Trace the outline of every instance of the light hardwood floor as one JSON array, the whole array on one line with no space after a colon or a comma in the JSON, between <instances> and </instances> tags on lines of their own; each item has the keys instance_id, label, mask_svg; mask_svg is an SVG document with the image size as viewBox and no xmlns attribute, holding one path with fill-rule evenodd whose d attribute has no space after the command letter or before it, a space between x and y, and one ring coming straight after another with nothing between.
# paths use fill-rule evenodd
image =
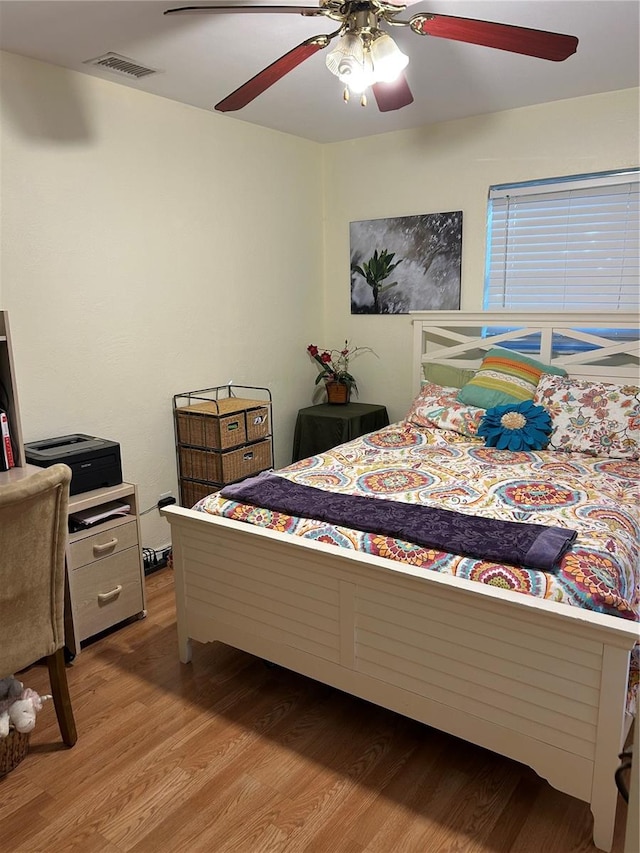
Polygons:
<instances>
[{"instance_id":1,"label":"light hardwood floor","mask_svg":"<svg viewBox=\"0 0 640 853\"><path fill-rule=\"evenodd\" d=\"M554 790L528 768L297 675L221 645L195 645L192 665L178 663L172 573L168 567L147 578L148 617L124 626L87 645L68 671L79 739L70 751L61 743L51 702L40 713L27 758L0 782L0 849L8 851L135 851L233 853L551 853L593 852L589 806ZM36 665L20 675L26 686L47 692L46 666ZM621 853L626 808L620 797L614 851Z\"/></svg>"}]
</instances>

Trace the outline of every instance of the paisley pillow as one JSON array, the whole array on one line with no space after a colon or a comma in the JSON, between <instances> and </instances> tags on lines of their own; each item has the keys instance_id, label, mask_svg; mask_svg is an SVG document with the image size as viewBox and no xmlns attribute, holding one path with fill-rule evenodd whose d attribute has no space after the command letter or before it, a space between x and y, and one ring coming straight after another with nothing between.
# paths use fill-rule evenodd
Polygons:
<instances>
[{"instance_id":1,"label":"paisley pillow","mask_svg":"<svg viewBox=\"0 0 640 853\"><path fill-rule=\"evenodd\" d=\"M461 404L456 397L459 389L425 382L422 387L420 392L414 400L406 416L406 420L415 425L452 431L468 437L475 437L485 411L482 409Z\"/></svg>"},{"instance_id":2,"label":"paisley pillow","mask_svg":"<svg viewBox=\"0 0 640 853\"><path fill-rule=\"evenodd\" d=\"M623 385L557 376L546 375L541 377L534 398L534 403L544 406L551 416L552 428L548 449L570 452L580 452L592 455L636 460L640 455L640 387L633 385Z\"/></svg>"}]
</instances>

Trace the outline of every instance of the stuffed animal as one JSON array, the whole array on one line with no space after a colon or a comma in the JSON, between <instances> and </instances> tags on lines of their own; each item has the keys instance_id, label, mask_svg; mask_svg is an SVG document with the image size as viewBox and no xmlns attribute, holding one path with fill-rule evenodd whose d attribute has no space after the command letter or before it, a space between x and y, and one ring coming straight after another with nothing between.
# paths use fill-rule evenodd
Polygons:
<instances>
[{"instance_id":1,"label":"stuffed animal","mask_svg":"<svg viewBox=\"0 0 640 853\"><path fill-rule=\"evenodd\" d=\"M15 700L9 709L9 721L18 732L25 733L32 731L35 726L36 716L37 712L42 710L43 702L53 697L50 695L39 696L32 688L27 688L23 690L19 699Z\"/></svg>"},{"instance_id":2,"label":"stuffed animal","mask_svg":"<svg viewBox=\"0 0 640 853\"><path fill-rule=\"evenodd\" d=\"M20 698L23 691L23 684L12 675L4 678L0 679L0 737L6 737L9 732L9 709L16 700Z\"/></svg>"}]
</instances>

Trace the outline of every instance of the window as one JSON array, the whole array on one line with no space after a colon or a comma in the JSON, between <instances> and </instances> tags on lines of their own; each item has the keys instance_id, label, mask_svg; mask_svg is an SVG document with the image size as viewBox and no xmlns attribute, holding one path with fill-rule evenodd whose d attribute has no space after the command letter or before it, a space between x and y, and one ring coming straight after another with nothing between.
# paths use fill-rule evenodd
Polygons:
<instances>
[{"instance_id":1,"label":"window","mask_svg":"<svg viewBox=\"0 0 640 853\"><path fill-rule=\"evenodd\" d=\"M639 307L639 169L490 187L488 210L488 244L484 298L484 310L499 309L557 311L637 311Z\"/></svg>"}]
</instances>

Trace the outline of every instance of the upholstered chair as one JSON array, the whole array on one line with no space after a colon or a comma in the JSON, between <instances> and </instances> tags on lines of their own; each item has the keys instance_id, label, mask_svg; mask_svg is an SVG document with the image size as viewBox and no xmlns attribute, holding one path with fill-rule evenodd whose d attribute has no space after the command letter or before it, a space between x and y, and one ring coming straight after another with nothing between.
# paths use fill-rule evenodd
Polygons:
<instances>
[{"instance_id":1,"label":"upholstered chair","mask_svg":"<svg viewBox=\"0 0 640 853\"><path fill-rule=\"evenodd\" d=\"M63 742L72 747L77 739L76 729L67 682L64 655L64 606L65 550L68 527L67 517L71 472L67 465L57 464L19 480L0 487L0 678L16 674L43 658L47 661L52 695Z\"/></svg>"}]
</instances>

